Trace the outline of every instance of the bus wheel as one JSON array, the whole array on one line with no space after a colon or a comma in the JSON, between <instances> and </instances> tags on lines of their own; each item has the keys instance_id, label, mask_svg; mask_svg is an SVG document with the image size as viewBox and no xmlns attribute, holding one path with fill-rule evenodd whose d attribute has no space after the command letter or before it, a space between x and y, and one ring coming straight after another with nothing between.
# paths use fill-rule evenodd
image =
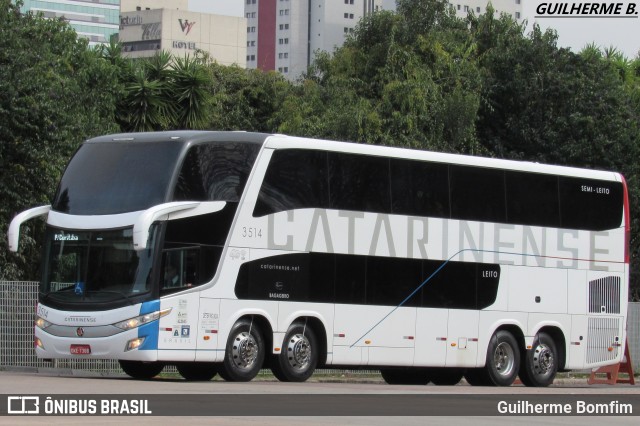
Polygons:
<instances>
[{"instance_id":1,"label":"bus wheel","mask_svg":"<svg viewBox=\"0 0 640 426\"><path fill-rule=\"evenodd\" d=\"M534 340L532 349L526 351L522 365L520 369L520 378L523 384L527 386L544 387L548 386L553 383L555 377L558 369L558 357L555 343L551 337L545 333L539 333Z\"/></svg>"},{"instance_id":2,"label":"bus wheel","mask_svg":"<svg viewBox=\"0 0 640 426\"><path fill-rule=\"evenodd\" d=\"M515 380L518 374L520 363L520 353L517 342L511 333L505 330L500 330L492 336L489 344L485 369L489 384L496 386L510 386Z\"/></svg>"},{"instance_id":3,"label":"bus wheel","mask_svg":"<svg viewBox=\"0 0 640 426\"><path fill-rule=\"evenodd\" d=\"M126 374L135 379L145 380L150 379L158 375L164 368L164 364L157 362L149 362L135 361L119 360L120 366Z\"/></svg>"},{"instance_id":4,"label":"bus wheel","mask_svg":"<svg viewBox=\"0 0 640 426\"><path fill-rule=\"evenodd\" d=\"M180 375L185 379L189 381L209 381L216 376L218 369L218 364L206 362L184 362L175 364Z\"/></svg>"},{"instance_id":5,"label":"bus wheel","mask_svg":"<svg viewBox=\"0 0 640 426\"><path fill-rule=\"evenodd\" d=\"M459 383L463 376L463 370L455 368L434 368L429 370L428 376L433 384L441 386L451 386L455 385Z\"/></svg>"},{"instance_id":6,"label":"bus wheel","mask_svg":"<svg viewBox=\"0 0 640 426\"><path fill-rule=\"evenodd\" d=\"M282 346L281 353L273 360L271 369L275 377L284 382L304 382L312 375L316 367L318 360L318 345L317 340L312 328L302 323L294 323L290 327L285 336Z\"/></svg>"},{"instance_id":7,"label":"bus wheel","mask_svg":"<svg viewBox=\"0 0 640 426\"><path fill-rule=\"evenodd\" d=\"M257 324L251 321L240 321L233 326L229 336L226 347L224 360L219 371L220 376L227 381L250 381L257 375L263 364L265 353L265 349L264 340Z\"/></svg>"},{"instance_id":8,"label":"bus wheel","mask_svg":"<svg viewBox=\"0 0 640 426\"><path fill-rule=\"evenodd\" d=\"M428 384L430 380L427 371L424 369L415 368L395 369L392 368L388 369L380 369L381 374L386 383L392 385L424 385Z\"/></svg>"}]
</instances>

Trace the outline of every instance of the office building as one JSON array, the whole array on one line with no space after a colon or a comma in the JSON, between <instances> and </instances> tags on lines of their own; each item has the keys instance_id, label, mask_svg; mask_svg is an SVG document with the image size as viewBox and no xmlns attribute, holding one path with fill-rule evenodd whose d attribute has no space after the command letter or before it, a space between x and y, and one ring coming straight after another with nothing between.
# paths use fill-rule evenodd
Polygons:
<instances>
[{"instance_id":1,"label":"office building","mask_svg":"<svg viewBox=\"0 0 640 426\"><path fill-rule=\"evenodd\" d=\"M359 20L364 16L382 8L382 0L311 0L307 1L289 0L244 0L247 23L246 59L248 68L258 68L264 70L277 70L291 80L298 78L314 60L315 52L319 50L332 52L335 48L341 46L346 38L354 29Z\"/></svg>"},{"instance_id":2,"label":"office building","mask_svg":"<svg viewBox=\"0 0 640 426\"><path fill-rule=\"evenodd\" d=\"M118 33L119 27L120 0L93 0L89 1L67 0L25 0L20 10L24 13L31 11L35 14L41 12L45 18L64 18L75 30L79 36L87 38L90 45L94 45L109 42L111 37Z\"/></svg>"},{"instance_id":3,"label":"office building","mask_svg":"<svg viewBox=\"0 0 640 426\"><path fill-rule=\"evenodd\" d=\"M212 59L223 65L232 65L245 66L247 32L245 18L186 11L186 0L161 2L136 0L123 2L123 10L120 17L120 27L119 40L122 44L124 56L134 58L152 56L162 50L178 56L194 55L198 49L207 52ZM155 4L169 7L158 9Z\"/></svg>"}]
</instances>

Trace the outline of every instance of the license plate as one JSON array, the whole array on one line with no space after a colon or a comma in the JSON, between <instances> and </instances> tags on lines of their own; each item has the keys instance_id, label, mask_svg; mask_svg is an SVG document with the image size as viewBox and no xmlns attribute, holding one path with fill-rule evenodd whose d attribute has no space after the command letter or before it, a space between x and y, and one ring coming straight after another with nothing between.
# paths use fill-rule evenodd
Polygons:
<instances>
[{"instance_id":1,"label":"license plate","mask_svg":"<svg viewBox=\"0 0 640 426\"><path fill-rule=\"evenodd\" d=\"M87 355L91 354L91 350L90 345L71 345L70 348L70 353L76 355Z\"/></svg>"}]
</instances>

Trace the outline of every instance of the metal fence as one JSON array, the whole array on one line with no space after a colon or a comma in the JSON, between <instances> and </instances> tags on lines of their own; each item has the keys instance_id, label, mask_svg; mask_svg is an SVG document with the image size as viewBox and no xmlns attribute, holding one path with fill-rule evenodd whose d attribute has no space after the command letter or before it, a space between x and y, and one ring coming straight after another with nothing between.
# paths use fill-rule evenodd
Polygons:
<instances>
[{"instance_id":1,"label":"metal fence","mask_svg":"<svg viewBox=\"0 0 640 426\"><path fill-rule=\"evenodd\" d=\"M94 371L104 373L122 372L116 360L56 360L53 364L37 359L33 345L33 325L38 286L37 282L12 282L0 281L0 366L43 367L65 368ZM640 303L629 303L628 326L628 336L632 361L636 372L640 372ZM361 373L372 373L372 371L361 371ZM168 371L176 371L172 369Z\"/></svg>"}]
</instances>

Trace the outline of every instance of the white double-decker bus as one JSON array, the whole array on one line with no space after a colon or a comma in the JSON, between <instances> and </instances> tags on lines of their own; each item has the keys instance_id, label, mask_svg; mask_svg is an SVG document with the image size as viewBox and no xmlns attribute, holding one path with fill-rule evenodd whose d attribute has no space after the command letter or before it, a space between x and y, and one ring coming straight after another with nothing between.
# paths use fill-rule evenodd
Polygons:
<instances>
[{"instance_id":1,"label":"white double-decker bus","mask_svg":"<svg viewBox=\"0 0 640 426\"><path fill-rule=\"evenodd\" d=\"M320 366L378 369L389 384L455 384L464 376L471 385L510 386L518 375L526 386L549 386L558 371L591 368L621 362L625 344L629 264L629 204L624 178L616 173L376 146L253 133L182 131L111 135L85 141L70 161L51 204L18 214L9 228L10 249L18 250L20 222L45 214L47 227L35 331L37 357L117 359L126 373L135 378L152 378L167 365L174 365L186 380L209 380L218 373L228 381L249 381L263 368L270 368L281 381L305 381Z\"/></svg>"}]
</instances>

